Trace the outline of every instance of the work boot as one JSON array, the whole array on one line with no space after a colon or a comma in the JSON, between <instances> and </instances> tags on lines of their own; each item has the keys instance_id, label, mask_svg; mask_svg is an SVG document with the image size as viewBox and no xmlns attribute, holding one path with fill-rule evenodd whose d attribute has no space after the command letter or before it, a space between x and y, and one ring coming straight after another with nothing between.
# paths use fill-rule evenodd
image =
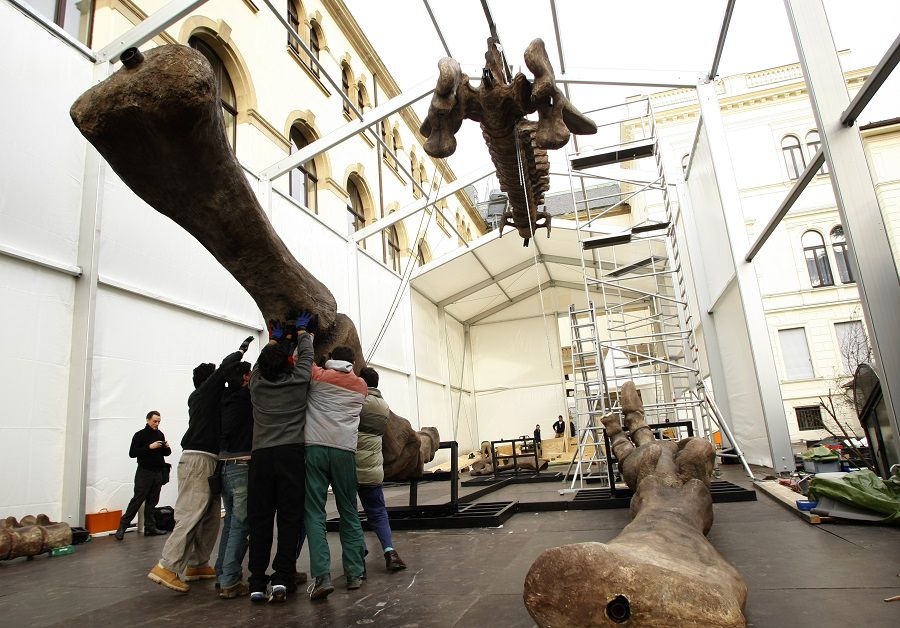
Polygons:
<instances>
[{"instance_id":1,"label":"work boot","mask_svg":"<svg viewBox=\"0 0 900 628\"><path fill-rule=\"evenodd\" d=\"M176 573L157 564L148 575L148 579L177 592L185 592L189 591L189 585L179 579Z\"/></svg>"},{"instance_id":2,"label":"work boot","mask_svg":"<svg viewBox=\"0 0 900 628\"><path fill-rule=\"evenodd\" d=\"M246 583L239 581L236 583L219 589L218 596L222 599L231 599L243 596L249 594L249 587Z\"/></svg>"},{"instance_id":3,"label":"work boot","mask_svg":"<svg viewBox=\"0 0 900 628\"><path fill-rule=\"evenodd\" d=\"M386 568L390 571L397 571L406 569L406 566L396 551L392 549L384 553L386 564Z\"/></svg>"},{"instance_id":4,"label":"work boot","mask_svg":"<svg viewBox=\"0 0 900 628\"><path fill-rule=\"evenodd\" d=\"M161 530L157 528L144 529L144 536L156 536L163 535L167 534L167 531Z\"/></svg>"},{"instance_id":5,"label":"work boot","mask_svg":"<svg viewBox=\"0 0 900 628\"><path fill-rule=\"evenodd\" d=\"M115 533L115 538L119 541L124 540L124 536L127 528L127 524L121 521Z\"/></svg>"},{"instance_id":6,"label":"work boot","mask_svg":"<svg viewBox=\"0 0 900 628\"><path fill-rule=\"evenodd\" d=\"M326 574L321 576L316 577L314 581L308 588L311 600L318 600L327 598L334 590L330 574Z\"/></svg>"},{"instance_id":7,"label":"work boot","mask_svg":"<svg viewBox=\"0 0 900 628\"><path fill-rule=\"evenodd\" d=\"M362 580L361 576L356 576L346 575L346 586L347 590L356 590L361 588Z\"/></svg>"},{"instance_id":8,"label":"work boot","mask_svg":"<svg viewBox=\"0 0 900 628\"><path fill-rule=\"evenodd\" d=\"M217 577L214 568L209 566L205 566L201 567L188 567L185 573L184 581L188 582L201 580L214 579Z\"/></svg>"}]
</instances>

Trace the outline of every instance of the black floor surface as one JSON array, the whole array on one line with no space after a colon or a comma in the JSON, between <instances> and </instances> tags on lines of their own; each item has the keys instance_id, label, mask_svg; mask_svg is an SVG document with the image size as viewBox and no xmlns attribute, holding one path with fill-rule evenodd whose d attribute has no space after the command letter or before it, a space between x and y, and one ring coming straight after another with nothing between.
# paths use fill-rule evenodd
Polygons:
<instances>
[{"instance_id":1,"label":"black floor surface","mask_svg":"<svg viewBox=\"0 0 900 628\"><path fill-rule=\"evenodd\" d=\"M502 528L484 529L395 532L395 545L410 568L388 575L376 550L368 558L369 579L359 591L348 592L342 588L338 534L329 533L337 591L323 603L312 603L303 595L282 604L252 605L247 598L218 600L211 581L193 583L189 594L177 594L152 583L145 576L157 560L165 538L127 534L124 543L105 536L78 547L72 556L0 562L0 626L221 626L272 626L509 627L534 626L521 601L524 577L532 562L543 549L569 543L612 540L629 520L627 509L516 514ZM746 579L750 592L746 612L749 625L764 627L900 627L900 603L884 603L883 599L900 593L900 528L833 524L810 526L761 493L758 501L714 505L716 521L709 539ZM448 488L445 482L419 487L420 503L445 501ZM515 499L516 489L528 500L535 499L536 485L504 488L504 498ZM389 503L400 505L407 493L400 487L388 490ZM365 533L370 550L379 546L373 533ZM305 550L297 566L308 571L308 555ZM544 490L557 491L559 487L549 482ZM747 485L731 473L728 480Z\"/></svg>"}]
</instances>

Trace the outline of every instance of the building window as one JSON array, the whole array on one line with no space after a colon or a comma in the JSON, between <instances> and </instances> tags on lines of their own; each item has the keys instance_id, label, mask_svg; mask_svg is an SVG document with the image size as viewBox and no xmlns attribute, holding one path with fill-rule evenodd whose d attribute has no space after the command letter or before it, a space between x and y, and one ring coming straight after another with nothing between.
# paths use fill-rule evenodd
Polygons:
<instances>
[{"instance_id":1,"label":"building window","mask_svg":"<svg viewBox=\"0 0 900 628\"><path fill-rule=\"evenodd\" d=\"M310 25L309 40L310 48L312 55L316 60L320 60L320 53L321 47L319 31L319 26L315 21L311 21ZM320 75L320 69L318 64L314 62L310 62L310 68L314 76L319 77Z\"/></svg>"},{"instance_id":2,"label":"building window","mask_svg":"<svg viewBox=\"0 0 900 628\"><path fill-rule=\"evenodd\" d=\"M350 91L351 79L349 67L345 64L342 67L342 91L346 97L343 101L343 112L348 115L350 115L350 102L352 102Z\"/></svg>"},{"instance_id":3,"label":"building window","mask_svg":"<svg viewBox=\"0 0 900 628\"><path fill-rule=\"evenodd\" d=\"M314 213L318 213L317 200L317 185L318 181L316 167L314 161L310 160L291 171L289 181L290 195ZM291 154L295 153L310 143L309 137L295 125L290 129Z\"/></svg>"},{"instance_id":4,"label":"building window","mask_svg":"<svg viewBox=\"0 0 900 628\"><path fill-rule=\"evenodd\" d=\"M430 256L428 256L425 249L425 245L424 241L420 241L416 248L416 259L418 267L424 266L428 261Z\"/></svg>"},{"instance_id":5,"label":"building window","mask_svg":"<svg viewBox=\"0 0 900 628\"><path fill-rule=\"evenodd\" d=\"M824 425L822 419L820 406L807 406L803 407L796 407L795 410L798 426L800 431L824 429Z\"/></svg>"},{"instance_id":6,"label":"building window","mask_svg":"<svg viewBox=\"0 0 900 628\"><path fill-rule=\"evenodd\" d=\"M813 379L814 373L804 328L796 328L779 330L778 334L785 368L785 380Z\"/></svg>"},{"instance_id":7,"label":"building window","mask_svg":"<svg viewBox=\"0 0 900 628\"><path fill-rule=\"evenodd\" d=\"M94 10L94 0L28 0L28 4L39 14L43 16L49 21L60 27L71 36L87 46L91 46L92 25Z\"/></svg>"},{"instance_id":8,"label":"building window","mask_svg":"<svg viewBox=\"0 0 900 628\"><path fill-rule=\"evenodd\" d=\"M687 174L687 170L690 158L690 154L685 154L681 160L681 164L683 175L684 176L688 175Z\"/></svg>"},{"instance_id":9,"label":"building window","mask_svg":"<svg viewBox=\"0 0 900 628\"><path fill-rule=\"evenodd\" d=\"M364 112L366 104L367 98L366 88L361 82L357 84L357 106L361 115Z\"/></svg>"},{"instance_id":10,"label":"building window","mask_svg":"<svg viewBox=\"0 0 900 628\"><path fill-rule=\"evenodd\" d=\"M799 178L806 165L799 139L793 135L787 135L782 140L781 144L786 167L789 178L793 180Z\"/></svg>"},{"instance_id":11,"label":"building window","mask_svg":"<svg viewBox=\"0 0 900 628\"><path fill-rule=\"evenodd\" d=\"M205 57L212 67L213 73L216 78L220 101L222 107L226 137L234 152L236 148L236 133L237 103L235 90L224 63L212 47L197 37L191 37L188 42L191 47L199 51Z\"/></svg>"},{"instance_id":12,"label":"building window","mask_svg":"<svg viewBox=\"0 0 900 628\"><path fill-rule=\"evenodd\" d=\"M868 339L861 321L857 320L845 322L835 323L835 330L844 374L853 374L859 365L871 359L871 351L868 343Z\"/></svg>"},{"instance_id":13,"label":"building window","mask_svg":"<svg viewBox=\"0 0 900 628\"><path fill-rule=\"evenodd\" d=\"M356 183L352 179L347 181L347 189L350 202L347 207L348 215L348 233L352 234L365 226L365 212L361 194Z\"/></svg>"},{"instance_id":14,"label":"building window","mask_svg":"<svg viewBox=\"0 0 900 628\"><path fill-rule=\"evenodd\" d=\"M810 162L813 158L821 145L820 136L818 130L812 130L807 133L806 139L807 155ZM817 173L817 175L827 174L827 164L824 163Z\"/></svg>"},{"instance_id":15,"label":"building window","mask_svg":"<svg viewBox=\"0 0 900 628\"><path fill-rule=\"evenodd\" d=\"M288 21L291 28L299 34L300 30L300 21L299 17L300 13L300 8L298 3L293 0L288 0L287 5ZM287 33L289 48L299 55L301 51L299 44L291 32Z\"/></svg>"},{"instance_id":16,"label":"building window","mask_svg":"<svg viewBox=\"0 0 900 628\"><path fill-rule=\"evenodd\" d=\"M384 261L391 269L398 273L400 272L400 248L398 232L396 226L391 226L383 231Z\"/></svg>"},{"instance_id":17,"label":"building window","mask_svg":"<svg viewBox=\"0 0 900 628\"><path fill-rule=\"evenodd\" d=\"M812 287L821 287L834 285L833 279L823 239L821 235L816 231L811 230L804 233L801 240L807 267Z\"/></svg>"},{"instance_id":18,"label":"building window","mask_svg":"<svg viewBox=\"0 0 900 628\"><path fill-rule=\"evenodd\" d=\"M848 263L848 249L842 225L837 225L831 230L830 234L832 246L839 275L841 282L845 284L855 282L851 270Z\"/></svg>"}]
</instances>

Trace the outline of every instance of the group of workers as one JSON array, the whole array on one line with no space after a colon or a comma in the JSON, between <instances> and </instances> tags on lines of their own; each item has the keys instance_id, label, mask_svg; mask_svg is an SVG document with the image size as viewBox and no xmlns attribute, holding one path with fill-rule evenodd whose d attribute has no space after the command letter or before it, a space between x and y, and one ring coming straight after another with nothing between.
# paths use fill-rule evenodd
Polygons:
<instances>
[{"instance_id":1,"label":"group of workers","mask_svg":"<svg viewBox=\"0 0 900 628\"><path fill-rule=\"evenodd\" d=\"M315 317L304 312L291 322L269 321L269 341L253 366L241 359L254 337L250 337L218 366L203 363L193 370L194 390L188 398L189 427L181 442L183 451L178 466L178 494L175 506L176 523L163 548L162 556L147 578L173 590L186 593L192 580L215 579L219 598L228 599L248 595L253 602L284 602L306 579L306 573L298 573L295 566L305 539L309 542L311 582L308 591L312 600L324 599L334 590L326 532L326 499L331 485L340 518L342 560L347 589L359 589L366 577L365 558L367 551L357 509L357 496L381 544L388 572L407 568L395 550L384 499L382 441L390 411L378 388L379 374L371 367L354 374L355 353L351 347L336 346L322 366L314 364ZM152 518L166 466L163 457L171 452L159 427L160 413L153 411L147 415L147 426L135 435L129 455L138 459L134 496L115 535L120 541L142 502L145 506L144 534L161 534ZM222 504L225 510L215 567L208 565L219 531ZM242 562L248 551L249 582L243 582ZM273 541L276 551L269 572Z\"/></svg>"}]
</instances>

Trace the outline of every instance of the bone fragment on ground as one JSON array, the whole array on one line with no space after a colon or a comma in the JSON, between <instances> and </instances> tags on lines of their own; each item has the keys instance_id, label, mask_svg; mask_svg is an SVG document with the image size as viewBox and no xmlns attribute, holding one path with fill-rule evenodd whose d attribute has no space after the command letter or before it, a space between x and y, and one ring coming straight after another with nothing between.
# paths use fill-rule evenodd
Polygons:
<instances>
[{"instance_id":1,"label":"bone fragment on ground","mask_svg":"<svg viewBox=\"0 0 900 628\"><path fill-rule=\"evenodd\" d=\"M143 61L130 68L124 67L80 96L69 111L74 123L130 189L153 208L174 221L199 241L246 290L258 305L265 319L286 319L304 310L318 315L319 329L314 340L317 360L326 356L337 345L351 346L357 357L354 366L357 372L365 366L364 356L353 320L336 310L336 302L330 290L299 263L272 227L227 141L215 79L207 60L198 52L186 46L164 45L146 51ZM392 438L385 440L386 458L392 460L391 472L386 469L386 480L401 480L421 474L423 465L419 438L408 421L393 413L388 421Z\"/></svg>"},{"instance_id":2,"label":"bone fragment on ground","mask_svg":"<svg viewBox=\"0 0 900 628\"><path fill-rule=\"evenodd\" d=\"M631 503L632 521L609 543L579 543L545 550L532 565L525 580L524 599L528 611L540 627L576 627L625 625L659 627L745 627L743 612L748 590L739 573L714 549L705 536L713 523L712 499L708 487L715 454L710 444L702 438L689 438L678 442L656 441L644 422L642 402L632 382L626 382L619 394L630 440L615 414L602 418L627 485L636 491Z\"/></svg>"}]
</instances>

